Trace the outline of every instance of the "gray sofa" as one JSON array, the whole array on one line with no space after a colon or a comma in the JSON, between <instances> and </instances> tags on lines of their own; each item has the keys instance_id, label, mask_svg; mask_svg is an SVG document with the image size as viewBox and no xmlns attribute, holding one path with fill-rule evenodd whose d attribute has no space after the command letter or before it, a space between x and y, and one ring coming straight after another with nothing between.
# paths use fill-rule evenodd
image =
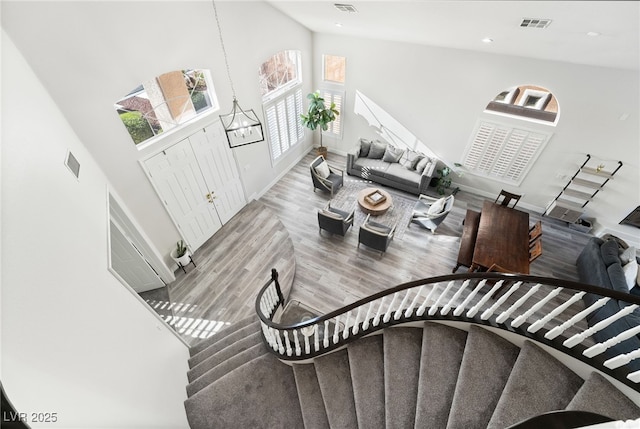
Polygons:
<instances>
[{"instance_id":1,"label":"gray sofa","mask_svg":"<svg viewBox=\"0 0 640 429\"><path fill-rule=\"evenodd\" d=\"M615 240L603 240L594 236L589 241L577 259L577 266L579 277L581 282L626 293L630 292L627 286L619 254L621 250ZM633 313L620 319L593 335L594 340L602 342L631 328L640 325L640 309L636 309ZM587 317L587 321L590 327L611 316L630 304L612 299L602 307ZM605 352L607 358L623 353L628 353L640 347L640 336L635 336L612 347ZM583 299L586 308L602 297L588 292ZM640 360L636 359L630 362L629 367L635 371L640 370ZM640 288L636 286L631 292L635 295Z\"/></svg>"},{"instance_id":2,"label":"gray sofa","mask_svg":"<svg viewBox=\"0 0 640 429\"><path fill-rule=\"evenodd\" d=\"M347 155L347 174L360 177L378 183L418 195L426 192L436 167L436 160L418 152L396 148L392 145L378 140L373 141L361 138L358 143Z\"/></svg>"}]
</instances>

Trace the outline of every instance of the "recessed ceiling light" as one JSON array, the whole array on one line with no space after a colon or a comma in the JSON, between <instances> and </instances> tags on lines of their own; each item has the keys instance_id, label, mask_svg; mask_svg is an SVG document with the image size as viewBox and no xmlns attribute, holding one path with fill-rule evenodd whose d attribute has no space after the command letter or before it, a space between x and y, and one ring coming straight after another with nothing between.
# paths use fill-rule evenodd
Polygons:
<instances>
[{"instance_id":1,"label":"recessed ceiling light","mask_svg":"<svg viewBox=\"0 0 640 429\"><path fill-rule=\"evenodd\" d=\"M335 22L334 26L335 25L337 27L343 27L343 24L339 22Z\"/></svg>"},{"instance_id":2,"label":"recessed ceiling light","mask_svg":"<svg viewBox=\"0 0 640 429\"><path fill-rule=\"evenodd\" d=\"M588 36L592 37L596 37L601 35L601 33L593 31L590 31L586 33Z\"/></svg>"},{"instance_id":3,"label":"recessed ceiling light","mask_svg":"<svg viewBox=\"0 0 640 429\"><path fill-rule=\"evenodd\" d=\"M486 37L487 38L483 38L482 41L483 43L487 43L488 44L493 42L494 40L492 38Z\"/></svg>"}]
</instances>

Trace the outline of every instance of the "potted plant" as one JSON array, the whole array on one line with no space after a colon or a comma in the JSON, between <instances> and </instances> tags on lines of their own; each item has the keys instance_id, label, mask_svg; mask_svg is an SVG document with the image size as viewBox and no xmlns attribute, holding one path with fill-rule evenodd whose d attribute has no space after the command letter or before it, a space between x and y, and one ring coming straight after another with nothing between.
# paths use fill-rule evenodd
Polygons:
<instances>
[{"instance_id":1,"label":"potted plant","mask_svg":"<svg viewBox=\"0 0 640 429\"><path fill-rule=\"evenodd\" d=\"M177 241L176 247L171 253L171 257L178 263L182 266L188 265L191 261L189 252L187 247L183 240Z\"/></svg>"},{"instance_id":2,"label":"potted plant","mask_svg":"<svg viewBox=\"0 0 640 429\"><path fill-rule=\"evenodd\" d=\"M322 143L322 131L326 131L328 128L328 124L335 120L339 113L333 101L329 106L325 106L325 100L321 96L320 92L316 90L316 92L308 94L307 97L310 101L307 115L301 114L301 120L303 125L313 131L314 131L319 127L321 128L320 139L320 145L317 150L319 155L323 155L326 159L327 150Z\"/></svg>"},{"instance_id":3,"label":"potted plant","mask_svg":"<svg viewBox=\"0 0 640 429\"><path fill-rule=\"evenodd\" d=\"M450 187L452 181L450 177L451 169L446 166L441 169L438 169L437 172L439 175L436 186L436 189L439 195L444 195L446 189Z\"/></svg>"}]
</instances>

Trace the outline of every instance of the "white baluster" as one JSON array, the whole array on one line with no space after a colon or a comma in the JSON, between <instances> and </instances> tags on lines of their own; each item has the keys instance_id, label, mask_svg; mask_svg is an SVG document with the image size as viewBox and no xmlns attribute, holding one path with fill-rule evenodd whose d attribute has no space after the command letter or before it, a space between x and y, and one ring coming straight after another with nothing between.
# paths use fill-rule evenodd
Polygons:
<instances>
[{"instance_id":1,"label":"white baluster","mask_svg":"<svg viewBox=\"0 0 640 429\"><path fill-rule=\"evenodd\" d=\"M380 316L386 296L383 296L381 300L375 316L373 320L373 326L376 327L377 327L380 321Z\"/></svg>"},{"instance_id":2,"label":"white baluster","mask_svg":"<svg viewBox=\"0 0 640 429\"><path fill-rule=\"evenodd\" d=\"M267 333L268 331L269 343L273 350L277 351L278 349L277 341L276 341L273 328L268 328Z\"/></svg>"},{"instance_id":3,"label":"white baluster","mask_svg":"<svg viewBox=\"0 0 640 429\"><path fill-rule=\"evenodd\" d=\"M448 314L452 307L466 288L467 288L470 283L470 279L466 279L458 289L454 295L443 307L440 314L444 316Z\"/></svg>"},{"instance_id":4,"label":"white baluster","mask_svg":"<svg viewBox=\"0 0 640 429\"><path fill-rule=\"evenodd\" d=\"M298 330L294 330L293 332L294 340L294 344L295 352L296 356L300 356L301 354L302 353L298 335Z\"/></svg>"},{"instance_id":5,"label":"white baluster","mask_svg":"<svg viewBox=\"0 0 640 429\"><path fill-rule=\"evenodd\" d=\"M402 314L405 307L405 305L408 300L410 293L410 289L408 289L403 299L400 304L399 308L395 311L394 316L393 315L394 320L399 320Z\"/></svg>"},{"instance_id":6,"label":"white baluster","mask_svg":"<svg viewBox=\"0 0 640 429\"><path fill-rule=\"evenodd\" d=\"M547 296L535 304L531 308L521 315L517 317L511 322L511 326L515 328L519 327L523 323L536 312L542 308L548 302L555 297L561 292L563 288L559 287L550 292Z\"/></svg>"},{"instance_id":7,"label":"white baluster","mask_svg":"<svg viewBox=\"0 0 640 429\"><path fill-rule=\"evenodd\" d=\"M411 316L419 298L421 295L425 285L421 285L419 289L416 296L414 298L408 308L406 309L404 314L405 318L407 318L411 317Z\"/></svg>"},{"instance_id":8,"label":"white baluster","mask_svg":"<svg viewBox=\"0 0 640 429\"><path fill-rule=\"evenodd\" d=\"M274 330L278 347L278 351L280 354L284 354L285 350L283 345L281 337L280 332L279 330Z\"/></svg>"},{"instance_id":9,"label":"white baluster","mask_svg":"<svg viewBox=\"0 0 640 429\"><path fill-rule=\"evenodd\" d=\"M329 341L329 320L325 320L324 323L324 332L323 330L324 335L323 342L323 346L324 348L328 348L330 344Z\"/></svg>"},{"instance_id":10,"label":"white baluster","mask_svg":"<svg viewBox=\"0 0 640 429\"><path fill-rule=\"evenodd\" d=\"M538 291L541 286L542 285L538 284L533 287L529 289L529 290L524 296L517 300L514 304L501 314L497 316L496 321L499 323L503 323L510 317L512 313L524 304L534 293Z\"/></svg>"},{"instance_id":11,"label":"white baluster","mask_svg":"<svg viewBox=\"0 0 640 429\"><path fill-rule=\"evenodd\" d=\"M487 280L485 279L478 283L471 293L466 297L462 304L456 307L453 314L458 317L464 312L467 306L472 300L486 284Z\"/></svg>"},{"instance_id":12,"label":"white baluster","mask_svg":"<svg viewBox=\"0 0 640 429\"><path fill-rule=\"evenodd\" d=\"M353 335L357 334L359 330L359 326L361 315L362 308L361 305L358 309L354 323L352 327L352 333Z\"/></svg>"},{"instance_id":13,"label":"white baluster","mask_svg":"<svg viewBox=\"0 0 640 429\"><path fill-rule=\"evenodd\" d=\"M416 312L416 315L420 317L423 315L429 302L431 298L436 292L439 287L439 283L436 283L432 288L425 298L423 302L420 306Z\"/></svg>"},{"instance_id":14,"label":"white baluster","mask_svg":"<svg viewBox=\"0 0 640 429\"><path fill-rule=\"evenodd\" d=\"M604 364L607 368L614 369L627 364L633 360L640 358L640 349L637 349L629 353L619 355L605 361Z\"/></svg>"},{"instance_id":15,"label":"white baluster","mask_svg":"<svg viewBox=\"0 0 640 429\"><path fill-rule=\"evenodd\" d=\"M607 297L603 297L584 310L578 313L571 318L569 320L554 328L545 334L545 338L550 340L555 338L561 334L567 329L572 326L576 323L584 318L589 314L604 305L611 299Z\"/></svg>"},{"instance_id":16,"label":"white baluster","mask_svg":"<svg viewBox=\"0 0 640 429\"><path fill-rule=\"evenodd\" d=\"M627 376L628 379L636 383L640 383L640 370L629 374Z\"/></svg>"},{"instance_id":17,"label":"white baluster","mask_svg":"<svg viewBox=\"0 0 640 429\"><path fill-rule=\"evenodd\" d=\"M313 325L314 333L314 348L317 353L320 349L319 342L319 326L317 323Z\"/></svg>"},{"instance_id":18,"label":"white baluster","mask_svg":"<svg viewBox=\"0 0 640 429\"><path fill-rule=\"evenodd\" d=\"M365 314L365 319L362 326L363 331L365 331L369 328L370 320L370 316L373 306L373 302L374 301L370 302L369 303L366 315Z\"/></svg>"},{"instance_id":19,"label":"white baluster","mask_svg":"<svg viewBox=\"0 0 640 429\"><path fill-rule=\"evenodd\" d=\"M394 292L392 300L388 307L386 312L383 318L383 322L385 323L389 322L394 307L394 303L396 302L398 294L398 292Z\"/></svg>"},{"instance_id":20,"label":"white baluster","mask_svg":"<svg viewBox=\"0 0 640 429\"><path fill-rule=\"evenodd\" d=\"M522 282L520 281L511 286L491 307L483 312L480 317L482 320L486 320L493 315L493 314L508 298L512 294L518 289Z\"/></svg>"},{"instance_id":21,"label":"white baluster","mask_svg":"<svg viewBox=\"0 0 640 429\"><path fill-rule=\"evenodd\" d=\"M550 321L556 317L573 304L581 299L587 292L580 292L575 294L568 300L561 305L557 307L551 312L528 327L527 331L531 333L535 333L544 326Z\"/></svg>"},{"instance_id":22,"label":"white baluster","mask_svg":"<svg viewBox=\"0 0 640 429\"><path fill-rule=\"evenodd\" d=\"M500 280L495 284L489 292L480 299L480 301L467 312L466 317L470 318L474 317L477 312L481 309L492 296L502 285L504 281Z\"/></svg>"},{"instance_id":23,"label":"white baluster","mask_svg":"<svg viewBox=\"0 0 640 429\"><path fill-rule=\"evenodd\" d=\"M307 355L311 353L309 335L305 335L304 332L301 331L303 335L304 339L305 349L305 354Z\"/></svg>"},{"instance_id":24,"label":"white baluster","mask_svg":"<svg viewBox=\"0 0 640 429\"><path fill-rule=\"evenodd\" d=\"M349 324L351 315L351 311L349 311L348 313L347 311L345 322L345 328L343 331L343 339L347 339L349 335L350 330L349 328Z\"/></svg>"},{"instance_id":25,"label":"white baluster","mask_svg":"<svg viewBox=\"0 0 640 429\"><path fill-rule=\"evenodd\" d=\"M428 314L431 316L435 315L440 304L442 300L444 300L447 294L453 286L455 283L455 281L450 281L445 288L442 293L440 293L438 297L434 303L430 308Z\"/></svg>"},{"instance_id":26,"label":"white baluster","mask_svg":"<svg viewBox=\"0 0 640 429\"><path fill-rule=\"evenodd\" d=\"M290 341L288 331L285 330L284 333L284 337L286 350L287 356L291 356L293 352Z\"/></svg>"},{"instance_id":27,"label":"white baluster","mask_svg":"<svg viewBox=\"0 0 640 429\"><path fill-rule=\"evenodd\" d=\"M566 347L571 348L583 341L586 338L606 327L617 320L633 312L639 305L634 304L628 306L609 317L597 323L590 328L564 341L563 345Z\"/></svg>"},{"instance_id":28,"label":"white baluster","mask_svg":"<svg viewBox=\"0 0 640 429\"><path fill-rule=\"evenodd\" d=\"M335 324L333 338L333 344L337 344L339 340L339 329L340 325L339 320L340 322L340 316L338 315L335 320Z\"/></svg>"},{"instance_id":29,"label":"white baluster","mask_svg":"<svg viewBox=\"0 0 640 429\"><path fill-rule=\"evenodd\" d=\"M617 344L630 338L634 337L640 333L640 325L633 328L626 330L615 336L601 343L596 344L583 351L583 355L590 358L602 353L607 349Z\"/></svg>"}]
</instances>

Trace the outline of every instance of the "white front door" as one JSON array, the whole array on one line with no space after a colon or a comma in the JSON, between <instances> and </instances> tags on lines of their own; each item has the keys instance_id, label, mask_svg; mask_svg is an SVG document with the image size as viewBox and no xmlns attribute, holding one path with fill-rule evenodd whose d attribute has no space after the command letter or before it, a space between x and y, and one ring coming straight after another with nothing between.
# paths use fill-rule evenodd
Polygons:
<instances>
[{"instance_id":1,"label":"white front door","mask_svg":"<svg viewBox=\"0 0 640 429\"><path fill-rule=\"evenodd\" d=\"M196 250L220 228L222 224L213 204L213 199L209 197L210 192L188 139L186 139L145 161L145 165L162 200L192 251Z\"/></svg>"},{"instance_id":2,"label":"white front door","mask_svg":"<svg viewBox=\"0 0 640 429\"><path fill-rule=\"evenodd\" d=\"M228 145L226 136L220 123L218 122L189 137L190 142L209 190L212 195L217 212L223 224L227 222L246 205L246 201L240 177L231 148Z\"/></svg>"},{"instance_id":3,"label":"white front door","mask_svg":"<svg viewBox=\"0 0 640 429\"><path fill-rule=\"evenodd\" d=\"M110 244L111 266L126 283L138 293L162 287L165 286L163 282L141 254L115 223L111 220L110 225Z\"/></svg>"}]
</instances>

